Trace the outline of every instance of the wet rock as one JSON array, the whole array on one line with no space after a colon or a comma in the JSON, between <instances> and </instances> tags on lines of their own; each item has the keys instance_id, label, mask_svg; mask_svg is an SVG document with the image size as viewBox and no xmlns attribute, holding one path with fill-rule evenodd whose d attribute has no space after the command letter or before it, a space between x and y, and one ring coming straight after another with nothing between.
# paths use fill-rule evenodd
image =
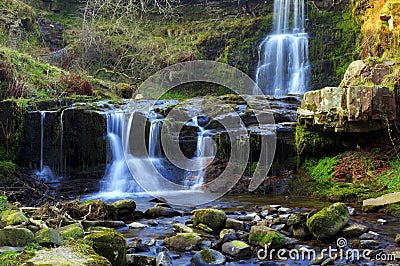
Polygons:
<instances>
[{"instance_id":1,"label":"wet rock","mask_svg":"<svg viewBox=\"0 0 400 266\"><path fill-rule=\"evenodd\" d=\"M127 254L126 257L126 266L143 266L154 265L156 261L156 258L154 257L144 255L136 254Z\"/></svg>"},{"instance_id":2,"label":"wet rock","mask_svg":"<svg viewBox=\"0 0 400 266\"><path fill-rule=\"evenodd\" d=\"M300 217L298 215L294 214L293 214L289 216L286 223L288 225L295 225L300 223L301 221Z\"/></svg>"},{"instance_id":3,"label":"wet rock","mask_svg":"<svg viewBox=\"0 0 400 266\"><path fill-rule=\"evenodd\" d=\"M90 254L80 254L68 247L62 247L56 248L49 250L40 250L36 252L34 257L28 261L29 265L35 266L46 265L50 266L69 265L86 265L109 266L113 265L105 258L96 254L89 246L85 246L85 250L91 250Z\"/></svg>"},{"instance_id":4,"label":"wet rock","mask_svg":"<svg viewBox=\"0 0 400 266\"><path fill-rule=\"evenodd\" d=\"M227 217L224 211L213 209L199 209L192 212L193 214L193 221L195 226L201 223L206 225L210 227L211 229L216 230L223 227L225 224Z\"/></svg>"},{"instance_id":5,"label":"wet rock","mask_svg":"<svg viewBox=\"0 0 400 266\"><path fill-rule=\"evenodd\" d=\"M156 206L150 208L145 211L145 217L149 219L149 218L152 219L160 217L168 217L181 216L181 213L171 208L160 206Z\"/></svg>"},{"instance_id":6,"label":"wet rock","mask_svg":"<svg viewBox=\"0 0 400 266\"><path fill-rule=\"evenodd\" d=\"M247 244L244 242L235 240L233 241L224 243L222 246L222 253L226 254L236 259L245 259L251 257L251 247Z\"/></svg>"},{"instance_id":7,"label":"wet rock","mask_svg":"<svg viewBox=\"0 0 400 266\"><path fill-rule=\"evenodd\" d=\"M300 224L293 225L292 230L293 236L297 238L304 239L305 239L312 235L308 228L304 223L300 223Z\"/></svg>"},{"instance_id":8,"label":"wet rock","mask_svg":"<svg viewBox=\"0 0 400 266\"><path fill-rule=\"evenodd\" d=\"M46 247L50 247L59 246L64 244L64 239L62 235L54 229L52 228L44 228L35 233L35 241L40 245Z\"/></svg>"},{"instance_id":9,"label":"wet rock","mask_svg":"<svg viewBox=\"0 0 400 266\"><path fill-rule=\"evenodd\" d=\"M93 242L93 248L95 252L102 256L106 258L111 262L113 266L122 266L125 264L126 256L126 241L122 234L109 230L110 231L96 232L86 235L84 239Z\"/></svg>"},{"instance_id":10,"label":"wet rock","mask_svg":"<svg viewBox=\"0 0 400 266\"><path fill-rule=\"evenodd\" d=\"M155 265L158 266L173 266L173 261L172 257L167 253L169 252L161 251L156 257L156 261Z\"/></svg>"},{"instance_id":11,"label":"wet rock","mask_svg":"<svg viewBox=\"0 0 400 266\"><path fill-rule=\"evenodd\" d=\"M245 225L243 221L241 221L231 218L227 218L225 223L225 227L229 229L233 229L237 231L244 231L245 229Z\"/></svg>"},{"instance_id":12,"label":"wet rock","mask_svg":"<svg viewBox=\"0 0 400 266\"><path fill-rule=\"evenodd\" d=\"M364 225L356 223L355 223L345 227L342 231L343 236L351 238L351 237L355 237L359 236L368 231L368 227Z\"/></svg>"},{"instance_id":13,"label":"wet rock","mask_svg":"<svg viewBox=\"0 0 400 266\"><path fill-rule=\"evenodd\" d=\"M129 223L129 228L134 229L141 229L149 226L146 225L138 222L134 222L130 224Z\"/></svg>"},{"instance_id":14,"label":"wet rock","mask_svg":"<svg viewBox=\"0 0 400 266\"><path fill-rule=\"evenodd\" d=\"M135 239L133 240L127 244L127 249L134 249L135 252L146 252L150 251L150 249L148 245L144 243L143 243L141 239Z\"/></svg>"},{"instance_id":15,"label":"wet rock","mask_svg":"<svg viewBox=\"0 0 400 266\"><path fill-rule=\"evenodd\" d=\"M72 224L70 225L69 225L59 228L58 231L65 239L70 239L68 238L77 239L83 237L84 233L84 231L81 225L79 224Z\"/></svg>"},{"instance_id":16,"label":"wet rock","mask_svg":"<svg viewBox=\"0 0 400 266\"><path fill-rule=\"evenodd\" d=\"M136 202L133 200L120 200L113 203L112 206L114 206L116 212L117 218L117 219L122 220L127 220L131 219L131 221L134 217L134 213L136 208Z\"/></svg>"},{"instance_id":17,"label":"wet rock","mask_svg":"<svg viewBox=\"0 0 400 266\"><path fill-rule=\"evenodd\" d=\"M25 228L20 228L8 227L6 228L0 229L0 246L13 246L17 247L26 245L34 240L34 234L29 230Z\"/></svg>"},{"instance_id":18,"label":"wet rock","mask_svg":"<svg viewBox=\"0 0 400 266\"><path fill-rule=\"evenodd\" d=\"M212 229L208 226L202 223L201 223L197 225L196 224L195 228L200 230L206 233L212 233L213 231L213 229Z\"/></svg>"},{"instance_id":19,"label":"wet rock","mask_svg":"<svg viewBox=\"0 0 400 266\"><path fill-rule=\"evenodd\" d=\"M124 222L120 221L113 221L109 220L99 221L85 221L87 220L81 222L81 223L84 228L95 227L101 227L114 228L118 228L125 227L126 225Z\"/></svg>"},{"instance_id":20,"label":"wet rock","mask_svg":"<svg viewBox=\"0 0 400 266\"><path fill-rule=\"evenodd\" d=\"M310 265L320 265L325 261L328 259L329 259L329 255L325 254L317 254L317 256L310 261Z\"/></svg>"},{"instance_id":21,"label":"wet rock","mask_svg":"<svg viewBox=\"0 0 400 266\"><path fill-rule=\"evenodd\" d=\"M3 225L3 226L16 225L23 224L28 222L28 220L25 215L21 212L17 210L6 210L0 213L0 220Z\"/></svg>"},{"instance_id":22,"label":"wet rock","mask_svg":"<svg viewBox=\"0 0 400 266\"><path fill-rule=\"evenodd\" d=\"M350 216L353 216L355 213L355 208L349 206L347 207L349 212Z\"/></svg>"},{"instance_id":23,"label":"wet rock","mask_svg":"<svg viewBox=\"0 0 400 266\"><path fill-rule=\"evenodd\" d=\"M359 78L362 72L367 66L362 60L355 60L357 61L353 61L348 67L344 75L344 77L339 86L341 88L347 87L351 85L353 85L352 84L354 80Z\"/></svg>"},{"instance_id":24,"label":"wet rock","mask_svg":"<svg viewBox=\"0 0 400 266\"><path fill-rule=\"evenodd\" d=\"M271 228L277 231L280 231L284 229L285 225L286 224L279 224L275 225L272 225Z\"/></svg>"},{"instance_id":25,"label":"wet rock","mask_svg":"<svg viewBox=\"0 0 400 266\"><path fill-rule=\"evenodd\" d=\"M288 213L292 210L289 208L283 207L279 207L281 208L278 208L278 212L283 213Z\"/></svg>"},{"instance_id":26,"label":"wet rock","mask_svg":"<svg viewBox=\"0 0 400 266\"><path fill-rule=\"evenodd\" d=\"M236 234L235 230L231 229L225 229L221 230L221 231L219 235L221 239L222 238L227 235L231 235L229 236L236 238Z\"/></svg>"},{"instance_id":27,"label":"wet rock","mask_svg":"<svg viewBox=\"0 0 400 266\"><path fill-rule=\"evenodd\" d=\"M380 234L373 231L369 231L365 233L360 236L360 239L363 240L380 240L384 238L380 235Z\"/></svg>"},{"instance_id":28,"label":"wet rock","mask_svg":"<svg viewBox=\"0 0 400 266\"><path fill-rule=\"evenodd\" d=\"M344 203L335 203L319 211L306 221L306 224L312 234L318 239L333 237L337 233L348 223L350 215L346 206Z\"/></svg>"},{"instance_id":29,"label":"wet rock","mask_svg":"<svg viewBox=\"0 0 400 266\"><path fill-rule=\"evenodd\" d=\"M399 247L400 245L400 234L397 234L395 238L395 242Z\"/></svg>"},{"instance_id":30,"label":"wet rock","mask_svg":"<svg viewBox=\"0 0 400 266\"><path fill-rule=\"evenodd\" d=\"M230 241L236 240L237 238L235 234L224 234L219 240L212 245L213 248L217 250L221 250L223 244Z\"/></svg>"},{"instance_id":31,"label":"wet rock","mask_svg":"<svg viewBox=\"0 0 400 266\"><path fill-rule=\"evenodd\" d=\"M177 235L164 239L164 245L174 250L179 251L187 251L199 248L201 244L202 240L200 236L198 234L194 233L178 233Z\"/></svg>"},{"instance_id":32,"label":"wet rock","mask_svg":"<svg viewBox=\"0 0 400 266\"><path fill-rule=\"evenodd\" d=\"M359 244L359 248L362 249L377 249L380 245L380 243L378 241L374 240L361 240Z\"/></svg>"},{"instance_id":33,"label":"wet rock","mask_svg":"<svg viewBox=\"0 0 400 266\"><path fill-rule=\"evenodd\" d=\"M387 220L383 219L378 219L377 222L381 224L386 224L387 222Z\"/></svg>"},{"instance_id":34,"label":"wet rock","mask_svg":"<svg viewBox=\"0 0 400 266\"><path fill-rule=\"evenodd\" d=\"M212 266L224 265L226 259L224 255L218 251L211 249L207 249L200 251L195 254L192 259L193 264L196 266L201 266L214 265Z\"/></svg>"},{"instance_id":35,"label":"wet rock","mask_svg":"<svg viewBox=\"0 0 400 266\"><path fill-rule=\"evenodd\" d=\"M173 226L173 231L177 233L193 233L193 229L183 224L179 223L174 223Z\"/></svg>"},{"instance_id":36,"label":"wet rock","mask_svg":"<svg viewBox=\"0 0 400 266\"><path fill-rule=\"evenodd\" d=\"M271 248L278 248L283 245L285 241L281 234L274 230L268 227L264 226L252 226L250 232L249 239L249 243L259 245L263 247L266 245L270 247Z\"/></svg>"}]
</instances>

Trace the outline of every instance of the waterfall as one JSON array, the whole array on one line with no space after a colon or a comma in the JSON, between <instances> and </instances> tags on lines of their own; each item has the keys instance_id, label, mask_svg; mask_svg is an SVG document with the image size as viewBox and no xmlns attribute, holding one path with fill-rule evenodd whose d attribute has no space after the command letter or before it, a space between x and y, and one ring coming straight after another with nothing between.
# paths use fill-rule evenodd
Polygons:
<instances>
[{"instance_id":1,"label":"waterfall","mask_svg":"<svg viewBox=\"0 0 400 266\"><path fill-rule=\"evenodd\" d=\"M258 50L259 58L255 81L264 94L270 95L281 96L287 94L302 94L307 91L310 77L310 66L308 58L308 35L305 31L305 11L304 0L274 0L273 33L267 36L261 43Z\"/></svg>"},{"instance_id":2,"label":"waterfall","mask_svg":"<svg viewBox=\"0 0 400 266\"><path fill-rule=\"evenodd\" d=\"M204 127L200 126L197 116L192 119L194 125L198 128L197 141L195 156L198 161L199 159L201 166L201 170L195 171L185 171L184 186L196 191L201 191L201 188L204 181L204 177L206 169L205 169L208 164L214 157L215 153L215 149L214 142L211 136L209 131L204 129Z\"/></svg>"},{"instance_id":3,"label":"waterfall","mask_svg":"<svg viewBox=\"0 0 400 266\"><path fill-rule=\"evenodd\" d=\"M149 134L149 146L148 144L149 156L151 158L160 158L162 155L161 144L160 139L161 141L161 136L162 120L160 119L155 119L151 121L151 122Z\"/></svg>"},{"instance_id":4,"label":"waterfall","mask_svg":"<svg viewBox=\"0 0 400 266\"><path fill-rule=\"evenodd\" d=\"M103 179L100 182L100 189L99 194L104 198L111 198L122 197L126 193L138 192L139 187L134 180L127 166L123 150L122 141L122 130L124 113L121 112L106 113L107 125L107 138L109 141L109 147L111 154Z\"/></svg>"},{"instance_id":5,"label":"waterfall","mask_svg":"<svg viewBox=\"0 0 400 266\"><path fill-rule=\"evenodd\" d=\"M40 123L41 128L40 137L40 170L35 172L35 175L39 177L41 179L47 182L55 180L54 179L54 175L51 169L46 165L44 165L44 139L45 127L46 113L49 111L40 111L40 118L41 116Z\"/></svg>"}]
</instances>

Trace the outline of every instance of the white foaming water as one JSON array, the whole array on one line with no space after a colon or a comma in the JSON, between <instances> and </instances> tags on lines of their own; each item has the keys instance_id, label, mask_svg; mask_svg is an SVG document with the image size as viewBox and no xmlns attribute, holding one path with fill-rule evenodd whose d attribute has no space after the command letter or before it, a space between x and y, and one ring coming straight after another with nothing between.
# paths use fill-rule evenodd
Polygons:
<instances>
[{"instance_id":1,"label":"white foaming water","mask_svg":"<svg viewBox=\"0 0 400 266\"><path fill-rule=\"evenodd\" d=\"M301 94L307 91L310 77L310 66L308 56L308 35L305 31L304 25L305 21L305 11L304 0L274 0L274 7L273 33L265 38L259 46L259 60L256 75L256 83L264 94L270 95L281 96L287 94Z\"/></svg>"},{"instance_id":2,"label":"white foaming water","mask_svg":"<svg viewBox=\"0 0 400 266\"><path fill-rule=\"evenodd\" d=\"M35 172L35 175L41 179L46 182L50 182L55 181L55 177L50 167L44 165L44 137L45 125L46 113L50 111L40 111L41 118L40 122L41 128L40 151L40 170Z\"/></svg>"}]
</instances>

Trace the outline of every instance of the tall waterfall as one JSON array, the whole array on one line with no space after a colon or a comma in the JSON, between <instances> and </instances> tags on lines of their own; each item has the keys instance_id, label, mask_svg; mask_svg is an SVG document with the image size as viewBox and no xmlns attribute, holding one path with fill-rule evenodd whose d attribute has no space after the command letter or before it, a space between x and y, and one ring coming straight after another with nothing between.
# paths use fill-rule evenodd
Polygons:
<instances>
[{"instance_id":1,"label":"tall waterfall","mask_svg":"<svg viewBox=\"0 0 400 266\"><path fill-rule=\"evenodd\" d=\"M53 172L50 167L44 164L44 139L45 129L46 113L50 111L40 111L40 117L41 115L40 124L41 128L40 137L40 170L35 172L35 175L43 180L47 182L53 181L54 180L54 176Z\"/></svg>"},{"instance_id":2,"label":"tall waterfall","mask_svg":"<svg viewBox=\"0 0 400 266\"><path fill-rule=\"evenodd\" d=\"M281 96L287 94L301 94L307 91L310 77L310 66L308 58L308 35L305 31L305 7L304 0L274 0L273 32L264 39L259 46L259 60L256 75L256 82L259 87L265 94L270 95Z\"/></svg>"},{"instance_id":3,"label":"tall waterfall","mask_svg":"<svg viewBox=\"0 0 400 266\"><path fill-rule=\"evenodd\" d=\"M128 168L124 155L122 143L122 130L124 113L121 112L106 113L107 123L107 137L109 141L109 146L111 153L104 177L100 182L100 189L99 193L101 197L108 198L121 197L125 193L139 192L140 188L134 180Z\"/></svg>"}]
</instances>

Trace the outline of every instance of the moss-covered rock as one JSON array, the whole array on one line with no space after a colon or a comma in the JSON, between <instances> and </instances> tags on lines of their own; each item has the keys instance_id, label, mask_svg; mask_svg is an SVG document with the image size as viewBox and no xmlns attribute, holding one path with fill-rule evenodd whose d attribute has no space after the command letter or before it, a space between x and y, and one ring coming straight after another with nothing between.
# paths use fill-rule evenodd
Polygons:
<instances>
[{"instance_id":1,"label":"moss-covered rock","mask_svg":"<svg viewBox=\"0 0 400 266\"><path fill-rule=\"evenodd\" d=\"M117 219L126 220L132 219L134 218L134 214L136 207L136 202L133 200L121 200L113 203L112 205L115 209L117 217Z\"/></svg>"},{"instance_id":2,"label":"moss-covered rock","mask_svg":"<svg viewBox=\"0 0 400 266\"><path fill-rule=\"evenodd\" d=\"M228 255L237 259L241 259L248 258L251 256L251 247L246 243L241 241L235 240L233 241L224 243L222 246L222 251L223 253Z\"/></svg>"},{"instance_id":3,"label":"moss-covered rock","mask_svg":"<svg viewBox=\"0 0 400 266\"><path fill-rule=\"evenodd\" d=\"M306 224L312 234L318 239L328 238L334 236L348 223L350 215L346 205L343 203L338 202L331 205L321 210L312 216L307 220Z\"/></svg>"},{"instance_id":4,"label":"moss-covered rock","mask_svg":"<svg viewBox=\"0 0 400 266\"><path fill-rule=\"evenodd\" d=\"M214 230L216 230L223 227L227 218L227 217L224 211L213 209L199 209L193 211L193 219L194 225L203 224L207 225L208 226Z\"/></svg>"},{"instance_id":5,"label":"moss-covered rock","mask_svg":"<svg viewBox=\"0 0 400 266\"><path fill-rule=\"evenodd\" d=\"M35 256L28 261L29 265L38 266L46 265L47 266L72 265L97 266L111 266L112 264L105 258L95 253L87 244L84 248L85 250L84 252L68 247L62 247L56 248L49 250L40 250L36 252Z\"/></svg>"},{"instance_id":6,"label":"moss-covered rock","mask_svg":"<svg viewBox=\"0 0 400 266\"><path fill-rule=\"evenodd\" d=\"M64 244L64 239L62 235L54 229L52 228L44 228L35 233L35 241L42 246L49 247L59 246Z\"/></svg>"},{"instance_id":7,"label":"moss-covered rock","mask_svg":"<svg viewBox=\"0 0 400 266\"><path fill-rule=\"evenodd\" d=\"M17 225L22 224L28 222L28 220L25 215L21 212L16 210L5 210L0 214L0 218L1 222L2 223L6 226L11 225Z\"/></svg>"},{"instance_id":8,"label":"moss-covered rock","mask_svg":"<svg viewBox=\"0 0 400 266\"><path fill-rule=\"evenodd\" d=\"M83 237L84 233L83 227L78 224L72 224L60 228L59 227L58 232L66 239L72 238L75 239Z\"/></svg>"},{"instance_id":9,"label":"moss-covered rock","mask_svg":"<svg viewBox=\"0 0 400 266\"><path fill-rule=\"evenodd\" d=\"M17 228L9 227L0 230L0 246L24 246L33 241L34 239L34 234L29 230L25 228Z\"/></svg>"},{"instance_id":10,"label":"moss-covered rock","mask_svg":"<svg viewBox=\"0 0 400 266\"><path fill-rule=\"evenodd\" d=\"M194 233L178 233L177 235L170 237L166 238L164 241L164 245L174 250L179 251L186 251L196 249L200 247L202 239L201 238L198 234Z\"/></svg>"},{"instance_id":11,"label":"moss-covered rock","mask_svg":"<svg viewBox=\"0 0 400 266\"><path fill-rule=\"evenodd\" d=\"M211 249L206 249L198 252L194 255L192 261L195 266L204 266L211 265L216 266L225 264L226 259L224 255L218 251Z\"/></svg>"},{"instance_id":12,"label":"moss-covered rock","mask_svg":"<svg viewBox=\"0 0 400 266\"><path fill-rule=\"evenodd\" d=\"M281 234L271 228L264 226L252 226L250 232L249 239L249 243L259 245L263 247L266 245L270 248L273 249L278 248L283 245L285 241Z\"/></svg>"},{"instance_id":13,"label":"moss-covered rock","mask_svg":"<svg viewBox=\"0 0 400 266\"><path fill-rule=\"evenodd\" d=\"M83 238L91 243L93 248L99 255L103 256L109 260L114 266L121 266L125 265L126 257L126 241L122 234L116 232L110 231L104 231L102 232L95 232L86 236L87 237Z\"/></svg>"},{"instance_id":14,"label":"moss-covered rock","mask_svg":"<svg viewBox=\"0 0 400 266\"><path fill-rule=\"evenodd\" d=\"M146 210L144 214L146 218L150 218L151 219L161 217L166 217L181 216L181 213L171 208L160 206L154 206L156 207L152 207Z\"/></svg>"},{"instance_id":15,"label":"moss-covered rock","mask_svg":"<svg viewBox=\"0 0 400 266\"><path fill-rule=\"evenodd\" d=\"M193 229L183 224L179 223L174 223L173 226L173 231L179 233L193 233Z\"/></svg>"}]
</instances>

